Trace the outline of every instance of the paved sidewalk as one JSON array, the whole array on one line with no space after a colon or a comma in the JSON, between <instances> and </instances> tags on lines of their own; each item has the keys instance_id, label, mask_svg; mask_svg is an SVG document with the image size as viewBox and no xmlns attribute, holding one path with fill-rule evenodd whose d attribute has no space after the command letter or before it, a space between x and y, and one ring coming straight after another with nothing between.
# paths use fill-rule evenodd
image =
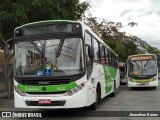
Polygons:
<instances>
[{"instance_id":1,"label":"paved sidewalk","mask_svg":"<svg viewBox=\"0 0 160 120\"><path fill-rule=\"evenodd\" d=\"M14 103L13 97L9 99L8 97L7 99L7 92L1 91L0 92L0 108L13 107Z\"/></svg>"},{"instance_id":2,"label":"paved sidewalk","mask_svg":"<svg viewBox=\"0 0 160 120\"><path fill-rule=\"evenodd\" d=\"M7 92L1 91L0 92L0 99L7 96Z\"/></svg>"},{"instance_id":3,"label":"paved sidewalk","mask_svg":"<svg viewBox=\"0 0 160 120\"><path fill-rule=\"evenodd\" d=\"M0 98L0 108L14 107L14 101L12 97L12 99L4 98Z\"/></svg>"}]
</instances>

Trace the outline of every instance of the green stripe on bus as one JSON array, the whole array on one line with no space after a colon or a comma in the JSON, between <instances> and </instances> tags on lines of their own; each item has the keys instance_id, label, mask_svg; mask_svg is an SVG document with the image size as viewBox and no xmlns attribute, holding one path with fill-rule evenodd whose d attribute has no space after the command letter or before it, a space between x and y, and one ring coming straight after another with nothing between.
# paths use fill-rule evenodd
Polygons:
<instances>
[{"instance_id":1,"label":"green stripe on bus","mask_svg":"<svg viewBox=\"0 0 160 120\"><path fill-rule=\"evenodd\" d=\"M71 82L73 83L58 85L52 85L38 86L31 86L18 84L18 86L17 86L20 91L25 92L58 92L71 90L73 88L77 86L78 85L74 82Z\"/></svg>"},{"instance_id":2,"label":"green stripe on bus","mask_svg":"<svg viewBox=\"0 0 160 120\"><path fill-rule=\"evenodd\" d=\"M155 78L150 78L152 79L142 79L144 80L138 79L140 80L134 79L130 79L131 82L140 83L145 83L155 81Z\"/></svg>"},{"instance_id":3,"label":"green stripe on bus","mask_svg":"<svg viewBox=\"0 0 160 120\"><path fill-rule=\"evenodd\" d=\"M115 79L117 71L117 69L109 66L103 66L105 75L105 86L106 84L105 89L106 87L105 92L108 93L112 90L113 79L114 80Z\"/></svg>"}]
</instances>

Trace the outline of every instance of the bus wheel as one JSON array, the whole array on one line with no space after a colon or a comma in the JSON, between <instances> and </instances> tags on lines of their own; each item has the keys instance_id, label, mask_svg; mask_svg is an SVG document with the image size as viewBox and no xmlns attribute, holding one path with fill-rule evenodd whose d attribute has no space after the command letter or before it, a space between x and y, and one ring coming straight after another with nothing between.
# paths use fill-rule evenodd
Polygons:
<instances>
[{"instance_id":1,"label":"bus wheel","mask_svg":"<svg viewBox=\"0 0 160 120\"><path fill-rule=\"evenodd\" d=\"M154 91L157 87L155 86L153 87Z\"/></svg>"},{"instance_id":2,"label":"bus wheel","mask_svg":"<svg viewBox=\"0 0 160 120\"><path fill-rule=\"evenodd\" d=\"M113 97L116 95L116 86L114 81L113 92L108 96Z\"/></svg>"},{"instance_id":3,"label":"bus wheel","mask_svg":"<svg viewBox=\"0 0 160 120\"><path fill-rule=\"evenodd\" d=\"M135 90L135 87L130 87L131 90Z\"/></svg>"}]
</instances>

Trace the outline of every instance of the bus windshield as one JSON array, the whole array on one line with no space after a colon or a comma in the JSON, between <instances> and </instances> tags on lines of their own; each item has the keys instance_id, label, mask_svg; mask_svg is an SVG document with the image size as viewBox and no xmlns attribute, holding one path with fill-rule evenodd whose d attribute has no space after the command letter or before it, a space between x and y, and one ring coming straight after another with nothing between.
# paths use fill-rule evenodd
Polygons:
<instances>
[{"instance_id":1,"label":"bus windshield","mask_svg":"<svg viewBox=\"0 0 160 120\"><path fill-rule=\"evenodd\" d=\"M46 76L51 76L49 77L56 76L65 76L77 74L81 73L84 69L83 50L82 43L82 39L80 38L73 38L69 37L71 38L56 39L52 38L53 39L41 40L33 40L17 41L17 42L15 46L15 73L13 73L17 76L39 77Z\"/></svg>"},{"instance_id":2,"label":"bus windshield","mask_svg":"<svg viewBox=\"0 0 160 120\"><path fill-rule=\"evenodd\" d=\"M128 70L129 76L149 76L156 75L156 68L157 70L156 66L157 68L156 64L156 60L152 59L147 59L149 60L129 60L128 65Z\"/></svg>"}]
</instances>

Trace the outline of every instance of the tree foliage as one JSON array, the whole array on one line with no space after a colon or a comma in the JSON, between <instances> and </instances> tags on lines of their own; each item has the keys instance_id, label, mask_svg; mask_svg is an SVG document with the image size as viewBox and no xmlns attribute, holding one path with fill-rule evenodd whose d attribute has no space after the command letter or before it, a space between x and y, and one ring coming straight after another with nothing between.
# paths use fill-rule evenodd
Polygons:
<instances>
[{"instance_id":1,"label":"tree foliage","mask_svg":"<svg viewBox=\"0 0 160 120\"><path fill-rule=\"evenodd\" d=\"M80 3L79 0L1 0L0 9L0 22L3 26L3 37L6 39L13 37L13 32L14 28L23 24L31 22L44 20L55 19L61 19L76 20L81 19L81 17L87 9L89 7L89 3L85 2Z\"/></svg>"},{"instance_id":2,"label":"tree foliage","mask_svg":"<svg viewBox=\"0 0 160 120\"><path fill-rule=\"evenodd\" d=\"M90 17L86 19L86 22L97 35L104 40L104 42L108 44L116 53L118 53L121 62L122 60L124 63L129 55L145 53L146 52L152 53L157 55L159 60L160 56L160 51L158 50L153 49L153 47L148 44L144 41L136 36L126 35L126 33L125 32L121 32L120 29L124 27L123 26L121 22L114 22L108 21L105 19L98 19L95 17ZM137 26L138 24L134 22L131 22L127 24L132 27Z\"/></svg>"}]
</instances>

